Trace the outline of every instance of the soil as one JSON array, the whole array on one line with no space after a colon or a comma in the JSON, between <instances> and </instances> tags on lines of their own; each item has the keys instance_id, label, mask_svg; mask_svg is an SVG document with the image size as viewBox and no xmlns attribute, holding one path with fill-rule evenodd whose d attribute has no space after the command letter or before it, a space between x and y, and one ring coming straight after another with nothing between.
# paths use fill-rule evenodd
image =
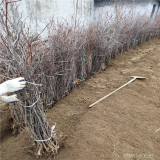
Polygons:
<instances>
[{"instance_id":1,"label":"soil","mask_svg":"<svg viewBox=\"0 0 160 160\"><path fill-rule=\"evenodd\" d=\"M160 160L160 130L158 130L160 127L160 39L155 39L144 43L139 46L134 50L130 50L118 55L113 61L112 59L106 69L106 70L94 75L89 79L79 85L66 97L58 102L53 108L48 110L46 114L51 126L56 122L56 129L58 133L66 134L66 138L63 145L60 150L56 160L144 160L142 159ZM36 159L33 148L34 148L33 143L24 129L19 135L12 135L9 125L9 112L7 105L0 108L1 119L0 123L1 127L1 160L32 160ZM101 102L90 108L88 106L130 80L131 76L143 76L147 78L144 80L137 80L127 86ZM55 159L42 157L38 160L51 159Z\"/></svg>"}]
</instances>

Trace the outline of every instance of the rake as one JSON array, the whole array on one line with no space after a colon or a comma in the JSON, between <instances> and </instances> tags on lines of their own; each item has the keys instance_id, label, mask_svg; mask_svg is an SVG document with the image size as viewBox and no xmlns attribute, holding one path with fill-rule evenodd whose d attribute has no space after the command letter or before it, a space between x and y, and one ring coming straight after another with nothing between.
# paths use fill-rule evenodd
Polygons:
<instances>
[{"instance_id":1,"label":"rake","mask_svg":"<svg viewBox=\"0 0 160 160\"><path fill-rule=\"evenodd\" d=\"M107 98L119 90L131 83L137 79L142 80L146 78L144 77L136 76L132 76L131 75L132 79L123 85L112 92L103 97L97 101L90 105L89 104L89 108L90 108L103 100Z\"/></svg>"}]
</instances>

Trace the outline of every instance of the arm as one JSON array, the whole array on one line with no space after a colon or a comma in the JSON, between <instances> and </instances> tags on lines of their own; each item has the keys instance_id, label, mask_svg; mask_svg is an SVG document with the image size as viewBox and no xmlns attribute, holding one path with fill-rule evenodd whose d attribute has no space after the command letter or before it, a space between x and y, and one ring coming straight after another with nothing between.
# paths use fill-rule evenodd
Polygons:
<instances>
[{"instance_id":1,"label":"arm","mask_svg":"<svg viewBox=\"0 0 160 160\"><path fill-rule=\"evenodd\" d=\"M9 80L1 84L0 85L0 95L2 95L6 93L9 93L14 92L20 90L21 90L25 87L26 83L23 77L18 77L20 78L14 78L16 79Z\"/></svg>"}]
</instances>

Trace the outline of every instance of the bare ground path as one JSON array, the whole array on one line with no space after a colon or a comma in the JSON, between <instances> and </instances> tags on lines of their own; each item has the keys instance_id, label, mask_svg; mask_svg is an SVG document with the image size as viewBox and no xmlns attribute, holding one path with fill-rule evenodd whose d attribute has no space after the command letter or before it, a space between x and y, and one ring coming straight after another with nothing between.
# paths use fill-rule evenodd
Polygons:
<instances>
[{"instance_id":1,"label":"bare ground path","mask_svg":"<svg viewBox=\"0 0 160 160\"><path fill-rule=\"evenodd\" d=\"M73 90L71 94L60 101L52 109L48 110L47 115L49 121L51 125L56 122L57 126L57 130L63 132L67 137L65 141L64 146L60 151L57 160L141 160L145 159L160 160L160 132L155 132L160 126L160 40L152 40L137 47L136 49L117 56L115 60L112 60L106 70L93 76ZM2 137L1 146L1 160L31 160L36 159L30 146L32 145L31 141L28 138L24 130L17 137L13 136L9 133ZM119 87L128 81L132 75L145 76L147 80L141 81L137 80L108 98L93 107L89 109L88 105ZM4 111L0 114L4 116Z\"/></svg>"}]
</instances>

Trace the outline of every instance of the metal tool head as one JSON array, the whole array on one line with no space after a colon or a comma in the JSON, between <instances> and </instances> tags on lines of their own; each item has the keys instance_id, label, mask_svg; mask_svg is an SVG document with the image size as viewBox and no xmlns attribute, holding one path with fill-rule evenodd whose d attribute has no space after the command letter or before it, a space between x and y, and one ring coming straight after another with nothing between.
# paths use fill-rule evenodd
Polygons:
<instances>
[{"instance_id":1,"label":"metal tool head","mask_svg":"<svg viewBox=\"0 0 160 160\"><path fill-rule=\"evenodd\" d=\"M138 79L142 79L140 80L147 79L145 77L137 76L131 76L131 78Z\"/></svg>"}]
</instances>

